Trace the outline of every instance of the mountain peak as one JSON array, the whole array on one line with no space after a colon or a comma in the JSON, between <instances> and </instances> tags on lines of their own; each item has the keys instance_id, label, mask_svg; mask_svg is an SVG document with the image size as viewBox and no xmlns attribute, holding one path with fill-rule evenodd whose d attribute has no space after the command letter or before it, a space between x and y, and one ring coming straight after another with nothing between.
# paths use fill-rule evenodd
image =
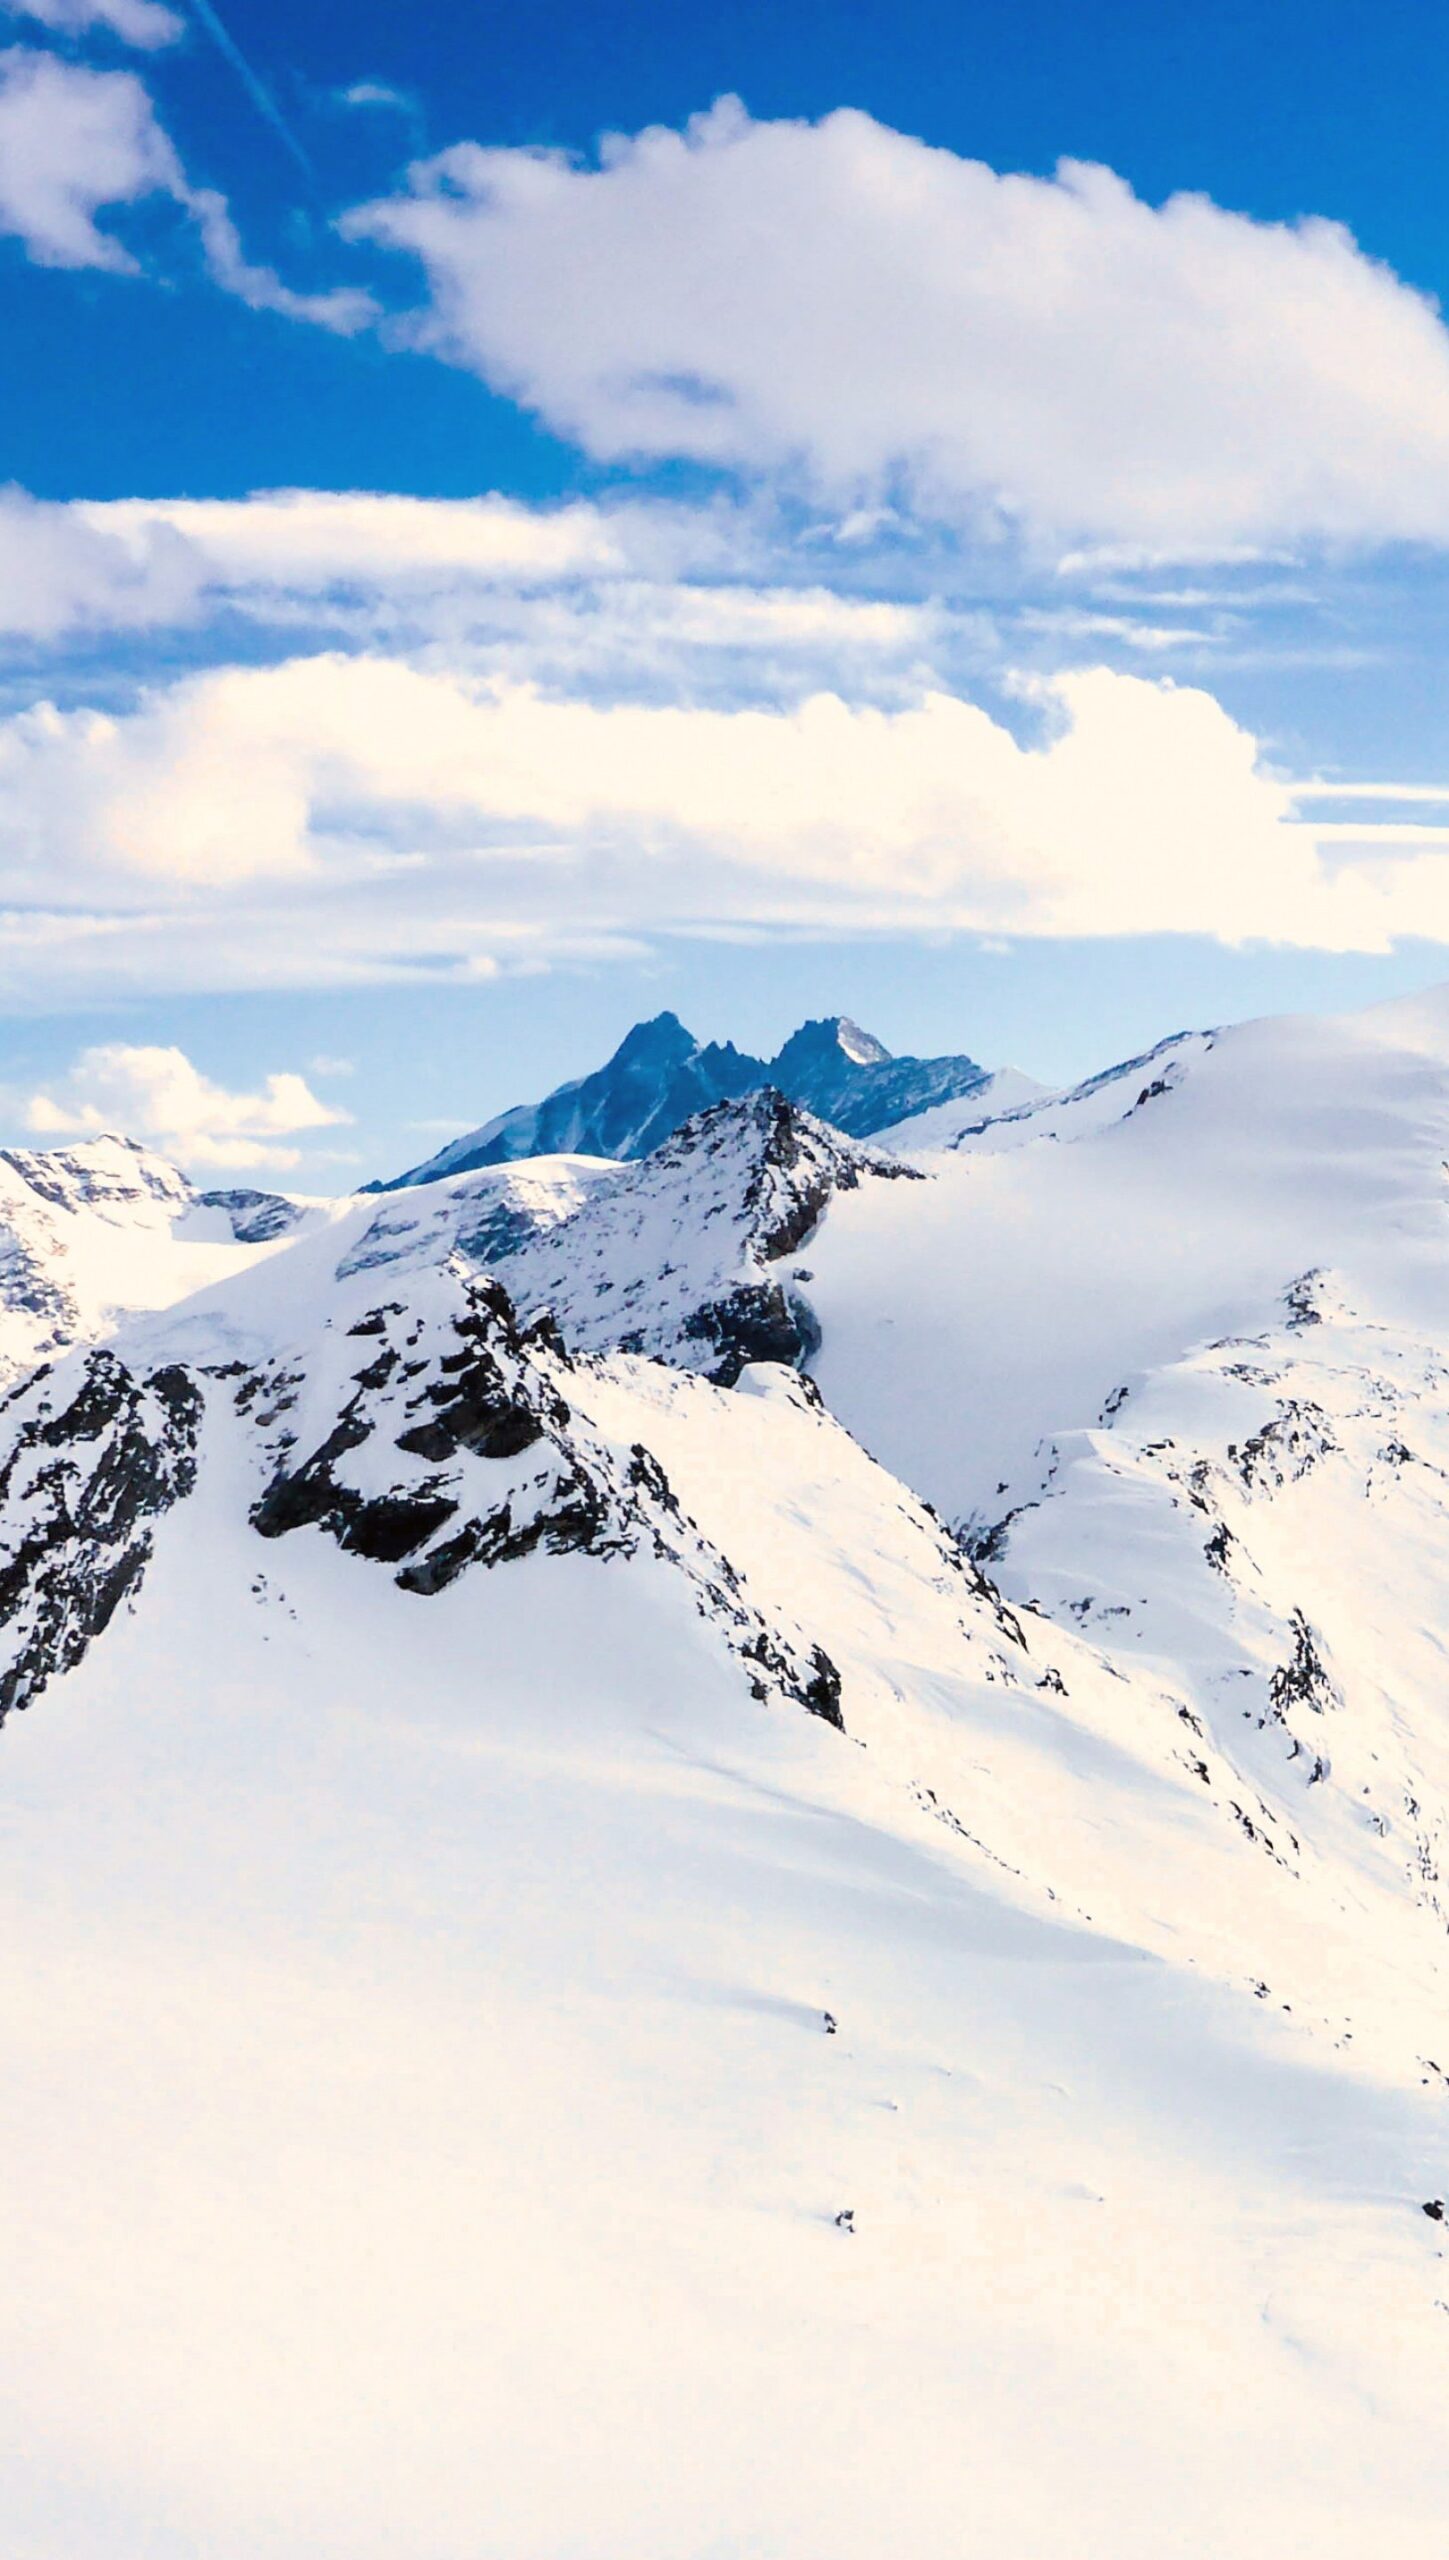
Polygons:
<instances>
[{"instance_id":1,"label":"mountain peak","mask_svg":"<svg viewBox=\"0 0 1449 2560\"><path fill-rule=\"evenodd\" d=\"M663 1010L657 1016L635 1023L619 1045L609 1062L610 1066L666 1066L682 1064L697 1053L700 1044L672 1010Z\"/></svg>"},{"instance_id":2,"label":"mountain peak","mask_svg":"<svg viewBox=\"0 0 1449 2560\"><path fill-rule=\"evenodd\" d=\"M673 1011L634 1024L603 1068L559 1087L537 1104L521 1105L474 1130L381 1189L404 1188L500 1163L554 1154L580 1154L634 1161L649 1154L698 1111L771 1085L825 1122L853 1137L865 1137L927 1107L973 1092L986 1081L984 1071L966 1055L927 1060L894 1057L879 1040L846 1016L831 1016L802 1023L769 1063L726 1042L701 1045Z\"/></svg>"},{"instance_id":3,"label":"mountain peak","mask_svg":"<svg viewBox=\"0 0 1449 2560\"><path fill-rule=\"evenodd\" d=\"M792 1068L826 1062L838 1066L842 1060L858 1068L890 1063L891 1053L877 1038L843 1015L805 1021L783 1046L773 1064L776 1069L784 1068L787 1074Z\"/></svg>"}]
</instances>

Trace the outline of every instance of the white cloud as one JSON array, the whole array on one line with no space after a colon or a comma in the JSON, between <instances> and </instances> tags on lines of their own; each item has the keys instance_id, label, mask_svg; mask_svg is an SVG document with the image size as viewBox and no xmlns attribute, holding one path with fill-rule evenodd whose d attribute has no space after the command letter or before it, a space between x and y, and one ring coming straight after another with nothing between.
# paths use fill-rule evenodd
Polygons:
<instances>
[{"instance_id":1,"label":"white cloud","mask_svg":"<svg viewBox=\"0 0 1449 2560\"><path fill-rule=\"evenodd\" d=\"M159 519L136 528L108 525L101 510L94 519L80 506L39 502L18 489L0 490L0 631L49 641L76 630L122 630L183 621L194 613L204 584L204 564L183 536Z\"/></svg>"},{"instance_id":2,"label":"white cloud","mask_svg":"<svg viewBox=\"0 0 1449 2560\"><path fill-rule=\"evenodd\" d=\"M644 946L659 934L778 931L1084 936L1188 933L1327 949L1380 950L1399 935L1449 941L1449 829L1300 823L1293 788L1265 771L1255 739L1205 691L1096 668L1033 684L1023 739L975 704L936 690L893 710L820 693L784 711L592 702L382 658L324 656L187 677L124 717L40 708L0 724L0 990L19 1003L85 987L299 985L482 974Z\"/></svg>"},{"instance_id":3,"label":"white cloud","mask_svg":"<svg viewBox=\"0 0 1449 2560\"><path fill-rule=\"evenodd\" d=\"M1001 174L842 110L818 122L755 122L731 100L687 127L609 139L592 169L555 152L460 145L414 167L407 192L355 210L343 228L421 259L432 293L414 336L476 370L601 459L683 456L754 472L797 473L836 502L876 503L904 485L914 505L972 519L997 512L1050 535L1197 553L1299 540L1449 539L1449 338L1436 309L1327 220L1261 224L1191 195L1152 208L1109 171L1067 161L1051 179Z\"/></svg>"},{"instance_id":4,"label":"white cloud","mask_svg":"<svg viewBox=\"0 0 1449 2560\"><path fill-rule=\"evenodd\" d=\"M336 93L340 104L355 109L376 109L399 113L411 120L418 116L417 99L392 84L377 80L359 80Z\"/></svg>"},{"instance_id":5,"label":"white cloud","mask_svg":"<svg viewBox=\"0 0 1449 2560\"><path fill-rule=\"evenodd\" d=\"M83 1051L58 1089L31 1095L25 1110L31 1132L50 1139L112 1131L151 1142L189 1167L287 1171L302 1161L300 1150L279 1141L347 1123L351 1116L320 1101L299 1074L284 1072L267 1076L258 1092L233 1092L205 1077L178 1047L105 1044Z\"/></svg>"},{"instance_id":6,"label":"white cloud","mask_svg":"<svg viewBox=\"0 0 1449 2560\"><path fill-rule=\"evenodd\" d=\"M145 86L130 72L98 72L20 47L0 55L0 231L18 236L37 263L136 272L136 261L119 241L97 228L96 213L161 193L179 197L185 192L180 163L156 118Z\"/></svg>"},{"instance_id":7,"label":"white cloud","mask_svg":"<svg viewBox=\"0 0 1449 2560\"><path fill-rule=\"evenodd\" d=\"M163 195L181 207L196 227L208 272L217 286L255 308L273 311L344 334L354 334L376 316L371 296L346 286L311 295L294 292L269 269L246 260L224 198L213 189L192 187L143 83L130 71L100 71L19 46L0 53L0 233L19 238L36 263L136 274L139 262L119 239L99 226L97 215Z\"/></svg>"},{"instance_id":8,"label":"white cloud","mask_svg":"<svg viewBox=\"0 0 1449 2560\"><path fill-rule=\"evenodd\" d=\"M176 11L157 0L6 0L6 14L27 18L61 35L78 35L97 30L111 33L127 44L142 50L154 50L179 41L185 31L185 21Z\"/></svg>"},{"instance_id":9,"label":"white cloud","mask_svg":"<svg viewBox=\"0 0 1449 2560\"><path fill-rule=\"evenodd\" d=\"M469 500L434 500L387 493L288 490L257 493L244 500L125 500L78 506L76 513L98 531L142 543L160 528L190 544L214 581L236 587L267 586L307 594L341 583L418 585L469 578L528 584L571 576L616 574L625 568L637 538L642 549L644 509L620 510L614 522L605 510L583 502L539 509L497 494ZM668 510L653 535L655 550L669 547Z\"/></svg>"},{"instance_id":10,"label":"white cloud","mask_svg":"<svg viewBox=\"0 0 1449 2560\"><path fill-rule=\"evenodd\" d=\"M213 188L187 188L182 199L198 230L208 271L216 285L254 310L269 311L346 336L356 335L376 318L376 306L370 294L358 288L334 287L315 293L301 293L286 285L272 269L247 260L225 197Z\"/></svg>"}]
</instances>

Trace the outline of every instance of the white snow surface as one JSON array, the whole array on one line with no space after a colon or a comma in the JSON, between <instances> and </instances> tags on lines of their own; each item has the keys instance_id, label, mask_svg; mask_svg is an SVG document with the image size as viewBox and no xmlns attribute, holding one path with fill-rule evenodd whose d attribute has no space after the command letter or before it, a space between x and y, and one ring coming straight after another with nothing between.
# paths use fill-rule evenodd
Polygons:
<instances>
[{"instance_id":1,"label":"white snow surface","mask_svg":"<svg viewBox=\"0 0 1449 2560\"><path fill-rule=\"evenodd\" d=\"M0 2466L8 2552L32 2560L656 2560L1235 2560L1435 2548L1449 2483L1449 2226L1422 2209L1449 2196L1444 1853L1449 1806L1443 1595L1449 1578L1449 994L1338 1022L1266 1022L1171 1045L1144 1065L912 1158L924 1180L857 1179L775 1271L810 1300L822 1328L809 1379L757 1364L728 1392L681 1366L587 1345L590 1292L630 1274L664 1348L681 1318L661 1263L684 1254L696 1293L740 1270L733 1156L613 1169L558 1158L343 1210L115 1335L138 1379L184 1362L204 1399L195 1489L155 1516L147 1570L108 1628L0 1734L1 2119L11 2212L0 2219ZM248 1516L275 1467L297 1467L349 1411L373 1426L335 1464L369 1499L441 1488L467 1512L582 1464L613 1505L607 1552L530 1552L421 1592L316 1524L263 1540ZM573 1360L540 1336L498 1352L507 1383L554 1419L521 1454L397 1452L403 1402L440 1414L483 1232L544 1272ZM786 1663L822 1646L839 1671L844 1734L750 1670L756 1628ZM0 1477L0 1578L34 1526L19 1472ZM86 1371L82 1348L8 1412L60 1412ZM1001 1599L926 1504L974 1530Z\"/></svg>"}]
</instances>

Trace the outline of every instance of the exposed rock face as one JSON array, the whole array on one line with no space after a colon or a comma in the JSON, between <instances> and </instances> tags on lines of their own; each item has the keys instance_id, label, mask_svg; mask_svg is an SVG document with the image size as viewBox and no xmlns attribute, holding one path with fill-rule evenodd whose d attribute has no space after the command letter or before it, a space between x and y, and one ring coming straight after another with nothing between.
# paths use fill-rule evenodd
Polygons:
<instances>
[{"instance_id":1,"label":"exposed rock face","mask_svg":"<svg viewBox=\"0 0 1449 2560\"><path fill-rule=\"evenodd\" d=\"M270 1242L295 1230L303 1214L299 1203L282 1195L243 1187L208 1191L197 1195L197 1207L221 1209L228 1218L236 1241L244 1243Z\"/></svg>"},{"instance_id":2,"label":"exposed rock face","mask_svg":"<svg viewBox=\"0 0 1449 2560\"><path fill-rule=\"evenodd\" d=\"M563 1361L546 1334L526 1342L505 1292L496 1283L469 1280L459 1286L457 1305L440 1338L401 1306L374 1309L348 1337L376 1343L328 1431L299 1464L285 1434L282 1461L252 1512L253 1525L268 1538L308 1525L322 1525L344 1548L398 1565L428 1544L459 1513L466 1456L499 1462L536 1454L528 1472L507 1487L490 1476L478 1480L490 1503L485 1517L466 1518L452 1540L447 1566L435 1554L425 1578L408 1587L438 1589L469 1561L589 1543L599 1506L581 1501L578 1468L564 1445L570 1410L541 1363ZM242 1410L255 1410L261 1397L275 1413L292 1409L279 1380L251 1377L237 1394Z\"/></svg>"},{"instance_id":3,"label":"exposed rock face","mask_svg":"<svg viewBox=\"0 0 1449 2560\"><path fill-rule=\"evenodd\" d=\"M56 1674L74 1666L139 1583L152 1553L151 1523L193 1488L203 1397L197 1381L174 1365L138 1375L111 1351L97 1350L55 1372L42 1371L11 1397L4 1412L5 1454L0 1470L0 1715L29 1703Z\"/></svg>"},{"instance_id":4,"label":"exposed rock face","mask_svg":"<svg viewBox=\"0 0 1449 2560\"><path fill-rule=\"evenodd\" d=\"M707 1373L718 1385L733 1386L746 1366L766 1361L798 1368L820 1342L819 1327L803 1295L785 1290L777 1281L741 1285L726 1296L704 1303L684 1320L685 1341L702 1346L708 1354Z\"/></svg>"},{"instance_id":5,"label":"exposed rock face","mask_svg":"<svg viewBox=\"0 0 1449 2560\"><path fill-rule=\"evenodd\" d=\"M986 1071L964 1054L932 1059L898 1057L844 1016L802 1024L770 1062L739 1050L731 1043L700 1044L671 1012L634 1027L605 1066L586 1078L560 1086L540 1104L517 1107L464 1136L381 1189L395 1190L493 1164L561 1152L637 1161L651 1153L701 1110L772 1087L808 1112L855 1136L869 1135L909 1115L975 1091L987 1083Z\"/></svg>"}]
</instances>

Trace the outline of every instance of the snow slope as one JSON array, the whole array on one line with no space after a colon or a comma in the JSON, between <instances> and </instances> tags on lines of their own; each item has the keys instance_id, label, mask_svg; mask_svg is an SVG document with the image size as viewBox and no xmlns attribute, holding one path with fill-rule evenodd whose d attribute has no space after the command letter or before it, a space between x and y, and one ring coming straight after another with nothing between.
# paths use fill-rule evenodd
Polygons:
<instances>
[{"instance_id":1,"label":"snow slope","mask_svg":"<svg viewBox=\"0 0 1449 2560\"><path fill-rule=\"evenodd\" d=\"M357 1204L25 1384L0 1411L0 1707L0 1916L1 2128L15 2213L0 2219L0 2467L9 2547L28 2560L621 2560L1042 2560L1235 2560L1435 2547L1447 2492L1449 2155L1442 1852L1449 1816L1439 1596L1449 1568L1449 997L1335 1024L1259 1024L1201 1039L899 1166L766 1099L717 1107L643 1167L547 1162ZM789 1356L701 1376L690 1318L752 1273L807 1305Z\"/></svg>"},{"instance_id":2,"label":"snow slope","mask_svg":"<svg viewBox=\"0 0 1449 2560\"><path fill-rule=\"evenodd\" d=\"M928 1152L980 1134L986 1122L1015 1117L1059 1097L1046 1086L1017 1069L1007 1067L990 1073L969 1094L913 1112L910 1116L883 1126L875 1134L875 1143L895 1153Z\"/></svg>"},{"instance_id":3,"label":"snow slope","mask_svg":"<svg viewBox=\"0 0 1449 2560\"><path fill-rule=\"evenodd\" d=\"M899 1189L868 1188L839 1201L806 1255L823 1342L812 1369L827 1400L880 1458L957 1521L986 1524L1038 1490L1058 1434L1093 1426L1116 1391L1209 1340L1282 1320L1285 1291L1311 1268L1339 1273L1353 1303L1440 1340L1445 1325L1444 1248L1449 1236L1449 995L1339 1020L1268 1020L1186 1042L950 1149L912 1158L931 1178Z\"/></svg>"}]
</instances>

